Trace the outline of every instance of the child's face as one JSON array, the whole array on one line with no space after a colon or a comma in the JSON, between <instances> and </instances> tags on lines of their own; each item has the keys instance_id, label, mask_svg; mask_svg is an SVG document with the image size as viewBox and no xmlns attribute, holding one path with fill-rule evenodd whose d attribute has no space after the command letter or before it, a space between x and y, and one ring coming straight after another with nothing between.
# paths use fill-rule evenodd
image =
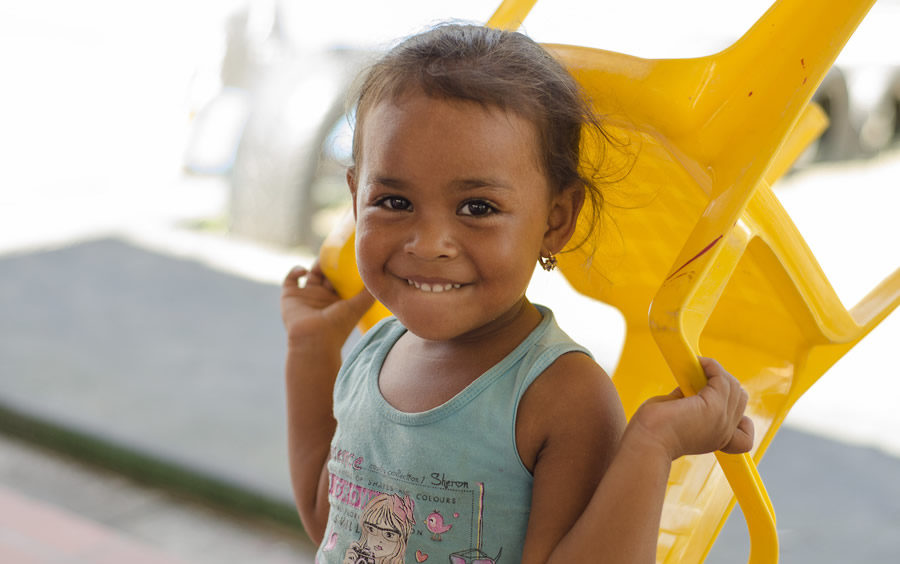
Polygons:
<instances>
[{"instance_id":1,"label":"child's face","mask_svg":"<svg viewBox=\"0 0 900 564\"><path fill-rule=\"evenodd\" d=\"M374 523L366 522L364 524L367 534L366 539L366 546L371 550L373 555L377 558L381 558L395 555L397 552L401 533L386 523L385 526L380 526Z\"/></svg>"},{"instance_id":2,"label":"child's face","mask_svg":"<svg viewBox=\"0 0 900 564\"><path fill-rule=\"evenodd\" d=\"M545 241L553 199L545 176L539 168L536 128L529 121L515 114L467 102L434 99L418 93L405 96L398 102L384 101L371 108L363 123L360 158L355 176L349 178L357 214L357 260L362 278L373 295L390 309L411 332L425 339L444 340L479 334L521 311L526 289Z\"/></svg>"}]
</instances>

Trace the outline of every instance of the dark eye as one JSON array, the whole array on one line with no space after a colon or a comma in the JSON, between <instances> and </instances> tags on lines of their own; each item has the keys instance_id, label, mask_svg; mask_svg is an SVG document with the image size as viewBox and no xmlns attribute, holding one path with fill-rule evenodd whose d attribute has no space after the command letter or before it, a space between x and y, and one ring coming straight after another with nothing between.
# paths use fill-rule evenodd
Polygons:
<instances>
[{"instance_id":1,"label":"dark eye","mask_svg":"<svg viewBox=\"0 0 900 564\"><path fill-rule=\"evenodd\" d=\"M459 213L462 215L473 216L483 216L491 214L497 211L495 207L489 203L483 200L471 200L463 203L460 207Z\"/></svg>"},{"instance_id":2,"label":"dark eye","mask_svg":"<svg viewBox=\"0 0 900 564\"><path fill-rule=\"evenodd\" d=\"M387 196L378 200L375 205L394 211L405 211L411 209L411 203L406 198L395 196Z\"/></svg>"}]
</instances>

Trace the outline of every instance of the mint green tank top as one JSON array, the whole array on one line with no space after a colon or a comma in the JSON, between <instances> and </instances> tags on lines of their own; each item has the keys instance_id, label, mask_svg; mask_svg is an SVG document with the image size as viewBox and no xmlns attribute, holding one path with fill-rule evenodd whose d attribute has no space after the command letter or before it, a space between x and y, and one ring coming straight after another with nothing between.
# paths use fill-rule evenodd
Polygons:
<instances>
[{"instance_id":1,"label":"mint green tank top","mask_svg":"<svg viewBox=\"0 0 900 564\"><path fill-rule=\"evenodd\" d=\"M422 413L404 413L390 406L380 393L378 383L379 372L389 350L406 330L395 318L386 319L368 332L345 360L334 388L334 413L338 423L328 463L330 515L326 533L315 560L318 564L351 562L381 564L418 563L485 564L520 561L530 508L533 478L518 456L515 439L515 420L519 402L530 384L559 356L574 351L591 354L574 342L558 327L550 310L538 305L544 319L516 349L446 403Z\"/></svg>"}]
</instances>

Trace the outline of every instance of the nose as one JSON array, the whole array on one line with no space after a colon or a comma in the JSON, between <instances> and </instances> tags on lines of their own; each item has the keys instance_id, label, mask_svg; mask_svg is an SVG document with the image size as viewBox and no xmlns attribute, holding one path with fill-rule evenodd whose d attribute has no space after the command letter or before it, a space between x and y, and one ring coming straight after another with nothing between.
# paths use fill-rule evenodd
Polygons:
<instances>
[{"instance_id":1,"label":"nose","mask_svg":"<svg viewBox=\"0 0 900 564\"><path fill-rule=\"evenodd\" d=\"M420 259L427 260L449 259L457 256L458 252L456 241L456 235L451 221L430 215L420 217L412 226L405 247L407 253Z\"/></svg>"}]
</instances>

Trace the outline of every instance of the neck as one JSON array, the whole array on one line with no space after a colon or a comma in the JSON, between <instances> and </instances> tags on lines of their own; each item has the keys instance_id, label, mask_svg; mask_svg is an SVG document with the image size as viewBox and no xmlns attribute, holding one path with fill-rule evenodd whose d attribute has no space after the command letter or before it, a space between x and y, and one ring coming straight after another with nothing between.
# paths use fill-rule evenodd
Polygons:
<instances>
[{"instance_id":1,"label":"neck","mask_svg":"<svg viewBox=\"0 0 900 564\"><path fill-rule=\"evenodd\" d=\"M410 332L405 333L388 354L379 376L379 387L385 400L399 410L407 412L421 412L443 404L512 352L533 330L542 321L539 310L523 298L520 304L513 308L505 315L477 331L461 337L444 341L426 340Z\"/></svg>"},{"instance_id":2,"label":"neck","mask_svg":"<svg viewBox=\"0 0 900 564\"><path fill-rule=\"evenodd\" d=\"M515 306L498 318L475 330L448 340L437 341L425 339L411 333L406 334L408 344L418 350L423 355L434 360L445 360L451 358L458 359L461 352L478 359L483 359L492 365L507 355L526 338L541 321L542 315L536 307L523 297Z\"/></svg>"}]
</instances>

